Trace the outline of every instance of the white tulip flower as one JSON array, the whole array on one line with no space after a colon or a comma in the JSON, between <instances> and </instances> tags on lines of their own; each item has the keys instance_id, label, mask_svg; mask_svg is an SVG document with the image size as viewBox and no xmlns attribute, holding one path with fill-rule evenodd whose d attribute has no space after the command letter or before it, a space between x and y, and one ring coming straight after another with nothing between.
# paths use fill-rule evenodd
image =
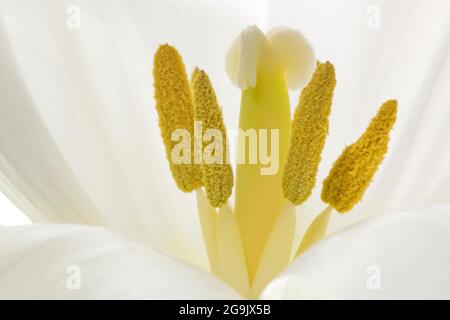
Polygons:
<instances>
[{"instance_id":1,"label":"white tulip flower","mask_svg":"<svg viewBox=\"0 0 450 320\"><path fill-rule=\"evenodd\" d=\"M443 0L392 1L330 0L305 1L283 0L251 1L109 0L46 0L42 1L0 0L0 190L33 224L8 226L8 206L0 202L0 299L430 299L450 299L450 101L447 94L450 81L450 2Z\"/></svg>"}]
</instances>

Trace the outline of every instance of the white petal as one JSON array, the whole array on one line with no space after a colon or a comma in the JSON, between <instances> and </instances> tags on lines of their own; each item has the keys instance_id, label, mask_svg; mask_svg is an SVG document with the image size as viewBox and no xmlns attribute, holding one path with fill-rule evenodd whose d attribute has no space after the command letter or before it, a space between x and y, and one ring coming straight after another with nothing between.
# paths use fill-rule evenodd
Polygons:
<instances>
[{"instance_id":1,"label":"white petal","mask_svg":"<svg viewBox=\"0 0 450 320\"><path fill-rule=\"evenodd\" d=\"M177 259L163 255L141 244L129 241L105 229L75 225L44 224L18 227L0 227L0 299L7 299L139 299L225 299L240 298L231 289L209 274Z\"/></svg>"},{"instance_id":2,"label":"white petal","mask_svg":"<svg viewBox=\"0 0 450 320\"><path fill-rule=\"evenodd\" d=\"M302 255L281 275L267 286L262 296L266 298L275 298L297 299L306 298L371 299L450 299L450 250L450 206L446 205L427 210L387 214L372 221L358 224L323 240Z\"/></svg>"},{"instance_id":3,"label":"white petal","mask_svg":"<svg viewBox=\"0 0 450 320\"><path fill-rule=\"evenodd\" d=\"M252 3L242 4L236 0L222 5L200 0L194 4L181 1L123 1L81 0L76 2L81 12L81 29L73 30L66 27L66 20L71 17L67 9L74 4L72 0L29 2L6 0L0 2L0 39L1 65L0 82L8 84L0 87L0 188L35 222L64 222L93 224L111 227L163 250L180 255L192 261L206 262L195 205L195 197L179 192L171 178L160 135L154 105L151 69L153 56L159 44L169 42L179 48L190 71L197 64L208 71L217 87L230 87L223 69L223 61L227 46L243 26L262 21L262 9L248 10ZM239 91L233 90L220 96L223 105L239 104ZM225 118L234 115L234 108L226 107Z\"/></svg>"}]
</instances>

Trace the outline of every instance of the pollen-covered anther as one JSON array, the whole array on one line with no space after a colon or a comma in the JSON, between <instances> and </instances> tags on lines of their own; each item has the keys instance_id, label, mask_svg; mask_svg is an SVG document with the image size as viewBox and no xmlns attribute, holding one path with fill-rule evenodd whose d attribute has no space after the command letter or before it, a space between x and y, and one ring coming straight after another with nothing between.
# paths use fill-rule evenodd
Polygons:
<instances>
[{"instance_id":1,"label":"pollen-covered anther","mask_svg":"<svg viewBox=\"0 0 450 320\"><path fill-rule=\"evenodd\" d=\"M372 120L365 132L355 143L345 148L343 152L332 167L328 176L323 183L322 196L322 200L340 212L346 212L352 209L361 199L364 193L371 181L388 148L389 134L396 120L397 106L397 101L393 100L389 100L382 105L377 114Z\"/></svg>"},{"instance_id":2,"label":"pollen-covered anther","mask_svg":"<svg viewBox=\"0 0 450 320\"><path fill-rule=\"evenodd\" d=\"M316 176L329 126L329 117L331 109L334 90L336 83L334 66L329 62L318 64L310 82L303 90L293 119L290 146L287 161L284 170L282 183L284 196L295 205L299 205L305 201L311 194L316 182Z\"/></svg>"},{"instance_id":3,"label":"pollen-covered anther","mask_svg":"<svg viewBox=\"0 0 450 320\"><path fill-rule=\"evenodd\" d=\"M211 83L207 74L201 70L197 69L193 73L191 83L194 101L194 108L195 120L201 124L203 132L202 165L203 180L206 194L209 201L212 206L217 207L223 206L231 195L233 184L233 175L231 166L228 160L227 136L221 110Z\"/></svg>"},{"instance_id":4,"label":"pollen-covered anther","mask_svg":"<svg viewBox=\"0 0 450 320\"><path fill-rule=\"evenodd\" d=\"M166 44L159 47L155 55L153 70L155 98L162 138L165 145L167 158L169 162L172 175L177 185L182 191L189 192L202 186L203 183L200 165L194 163L194 148L192 143L191 154L187 156L188 161L181 163L172 158L172 151L179 142L177 139L172 139L177 130L184 130L190 137L194 137L194 111L191 91L183 62L181 57L175 48Z\"/></svg>"}]
</instances>

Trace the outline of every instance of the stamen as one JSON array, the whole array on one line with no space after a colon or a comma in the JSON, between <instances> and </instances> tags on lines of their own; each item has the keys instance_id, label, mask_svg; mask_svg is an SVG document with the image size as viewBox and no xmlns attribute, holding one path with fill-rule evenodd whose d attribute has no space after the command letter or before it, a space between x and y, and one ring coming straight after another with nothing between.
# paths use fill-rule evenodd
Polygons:
<instances>
[{"instance_id":1,"label":"stamen","mask_svg":"<svg viewBox=\"0 0 450 320\"><path fill-rule=\"evenodd\" d=\"M340 212L346 212L352 209L361 199L364 193L371 181L388 148L389 137L389 133L395 123L397 110L397 101L393 100L389 100L383 104L362 136L353 144L344 149L343 153L337 160L331 170L328 177L323 181L322 200Z\"/></svg>"},{"instance_id":2,"label":"stamen","mask_svg":"<svg viewBox=\"0 0 450 320\"><path fill-rule=\"evenodd\" d=\"M292 130L290 146L287 162L283 174L283 179L282 183L284 196L295 205L299 205L305 201L311 194L316 182L316 176L321 157L322 152L328 132L329 123L328 119L330 114L334 90L336 83L334 66L329 62L324 63L318 63L316 70L310 82L302 91L292 124Z\"/></svg>"},{"instance_id":3,"label":"stamen","mask_svg":"<svg viewBox=\"0 0 450 320\"><path fill-rule=\"evenodd\" d=\"M181 57L175 48L166 44L159 47L155 55L153 72L156 106L159 118L159 124L163 141L165 145L167 158L169 162L172 175L179 189L186 192L190 192L202 186L203 182L201 169L199 165L194 164L194 151L193 143L190 143L191 147L188 159L190 159L189 163L174 163L172 156L172 151L179 141L172 141L172 135L176 130L183 129L187 130L191 137L194 137L194 110L191 92L184 65Z\"/></svg>"},{"instance_id":4,"label":"stamen","mask_svg":"<svg viewBox=\"0 0 450 320\"><path fill-rule=\"evenodd\" d=\"M206 197L202 188L197 188L196 193L197 205L200 223L201 228L209 262L210 270L212 273L217 274L217 241L216 234L217 218L217 214L216 209L211 206Z\"/></svg>"},{"instance_id":5,"label":"stamen","mask_svg":"<svg viewBox=\"0 0 450 320\"><path fill-rule=\"evenodd\" d=\"M330 205L321 212L321 213L317 215L308 227L306 232L299 246L295 255L296 257L299 256L308 249L315 243L323 238L326 234L328 227L330 218L331 216L332 208Z\"/></svg>"},{"instance_id":6,"label":"stamen","mask_svg":"<svg viewBox=\"0 0 450 320\"><path fill-rule=\"evenodd\" d=\"M255 278L252 284L252 298L258 298L263 290L270 281L285 268L286 268L291 260L291 254L296 226L296 208L292 204L287 203L282 213L275 223L267 240Z\"/></svg>"},{"instance_id":7,"label":"stamen","mask_svg":"<svg viewBox=\"0 0 450 320\"><path fill-rule=\"evenodd\" d=\"M250 297L250 289L244 252L242 245L241 234L234 213L226 204L219 209L219 213L217 217L216 237L217 241L217 276L227 283L245 297Z\"/></svg>"},{"instance_id":8,"label":"stamen","mask_svg":"<svg viewBox=\"0 0 450 320\"><path fill-rule=\"evenodd\" d=\"M204 71L196 69L193 74L192 79L192 92L193 90L195 120L201 122L205 136L208 136L208 131L215 136L216 143L210 155L206 154L208 150L210 142L203 141L203 148L204 152L201 165L205 189L207 197L212 206L216 207L220 207L225 204L231 194L233 185L233 172L228 160L227 137L222 115L221 109L217 102L216 96L208 76Z\"/></svg>"}]
</instances>

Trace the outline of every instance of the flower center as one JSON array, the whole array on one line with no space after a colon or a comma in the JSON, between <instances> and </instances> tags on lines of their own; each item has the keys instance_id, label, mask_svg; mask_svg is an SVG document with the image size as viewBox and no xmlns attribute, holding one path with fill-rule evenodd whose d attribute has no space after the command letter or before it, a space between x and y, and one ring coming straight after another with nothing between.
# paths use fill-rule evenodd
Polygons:
<instances>
[{"instance_id":1,"label":"flower center","mask_svg":"<svg viewBox=\"0 0 450 320\"><path fill-rule=\"evenodd\" d=\"M156 105L163 140L172 175L179 189L185 192L196 191L198 212L211 272L247 297L257 298L265 285L295 258L325 236L332 211L347 212L360 201L387 150L389 133L396 119L397 102L391 100L384 103L362 136L343 151L323 183L322 200L329 205L313 219L299 244L294 242L296 216L294 208L308 199L316 183L316 176L329 126L328 122L336 80L332 63L316 63L312 49L299 32L288 29L277 29L266 36L256 27L250 27L242 32L232 46L227 56L227 71L232 80L242 91L239 125L236 177L235 181L229 159L229 151L225 126L212 84L204 71L195 69L189 82L181 57L173 46L164 45L159 48L154 59L154 81ZM292 121L289 100L288 87L300 88L309 81L302 91ZM276 165L267 167L267 150L271 150L271 156L276 158ZM235 202L232 208L228 203L235 182Z\"/></svg>"}]
</instances>

